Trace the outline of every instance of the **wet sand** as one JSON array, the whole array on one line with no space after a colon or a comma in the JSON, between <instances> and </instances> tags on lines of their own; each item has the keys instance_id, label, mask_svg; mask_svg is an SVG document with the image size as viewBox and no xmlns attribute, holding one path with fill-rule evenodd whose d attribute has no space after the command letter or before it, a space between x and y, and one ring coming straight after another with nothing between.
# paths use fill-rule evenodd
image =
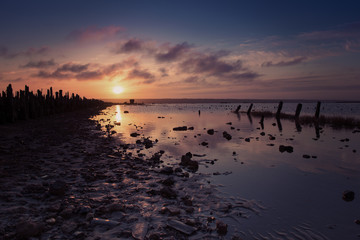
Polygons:
<instances>
[{"instance_id":1,"label":"wet sand","mask_svg":"<svg viewBox=\"0 0 360 240\"><path fill-rule=\"evenodd\" d=\"M177 163L166 167L160 167L162 152L160 151L147 158L138 158L127 152L127 146L118 144L113 138L104 137L104 134L90 117L99 111L84 110L40 119L0 126L1 131L0 142L0 192L0 236L4 239L153 239L207 239L230 238L239 239L240 234L222 221L220 217L229 217L234 219L247 218L252 214L258 214L263 208L256 202L238 198L226 199L219 196L216 186L212 185L205 174L195 174L185 166L181 166ZM146 141L138 144L139 148L146 147Z\"/></svg>"}]
</instances>

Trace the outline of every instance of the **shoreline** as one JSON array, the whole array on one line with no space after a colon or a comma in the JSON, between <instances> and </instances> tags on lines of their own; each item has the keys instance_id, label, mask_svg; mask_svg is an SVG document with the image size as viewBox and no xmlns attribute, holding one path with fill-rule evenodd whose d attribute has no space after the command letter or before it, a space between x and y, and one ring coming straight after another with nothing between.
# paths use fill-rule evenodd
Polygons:
<instances>
[{"instance_id":1,"label":"shoreline","mask_svg":"<svg viewBox=\"0 0 360 240\"><path fill-rule=\"evenodd\" d=\"M242 199L235 202L218 196L216 187L206 181L207 175L194 173L185 167L178 164L171 166L161 166L161 151L146 159L134 157L110 138L103 136L107 133L97 130L96 122L88 118L99 113L102 109L87 109L74 112L60 114L49 117L0 126L4 133L0 138L0 163L2 167L0 177L1 188L0 209L1 224L0 233L6 239L89 239L119 239L130 238L141 239L145 238L156 239L172 237L179 239L187 239L190 235L196 239L226 235L229 227L216 216L233 216L241 211L244 217L255 211L260 211L261 207ZM238 235L229 228L228 237Z\"/></svg>"}]
</instances>

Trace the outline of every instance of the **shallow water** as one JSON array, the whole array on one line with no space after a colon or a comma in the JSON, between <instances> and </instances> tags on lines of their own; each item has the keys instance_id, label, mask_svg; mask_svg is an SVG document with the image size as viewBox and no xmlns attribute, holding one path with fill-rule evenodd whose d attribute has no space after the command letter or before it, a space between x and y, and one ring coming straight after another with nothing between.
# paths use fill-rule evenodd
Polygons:
<instances>
[{"instance_id":1,"label":"shallow water","mask_svg":"<svg viewBox=\"0 0 360 240\"><path fill-rule=\"evenodd\" d=\"M105 110L103 114L94 118L111 124L120 123L112 128L117 132L112 136L121 142L135 145L136 140L145 137L158 141L153 148L145 149L133 148L133 155L142 154L149 156L160 150L164 150L164 165L179 163L182 155L188 152L199 155L193 158L201 163L198 172L211 175L209 181L215 185L221 185L220 190L224 197L230 198L233 196L255 201L265 207L265 209L239 222L230 218L226 220L232 230L245 239L319 239L359 239L360 227L353 221L360 218L360 203L357 195L360 189L360 133L349 130L335 130L325 126L317 133L314 127L303 125L300 132L292 121L282 120L279 125L274 118L265 118L263 130L259 123L260 119L242 114L237 115L230 112L238 104L163 104L146 106L117 105ZM356 199L346 203L341 197L344 190L354 190ZM280 145L293 146L293 153L279 151ZM194 127L194 130L180 131L173 131L173 128L180 126ZM231 135L232 139L228 140L223 137L224 130ZM211 135L207 134L207 129L214 129L215 133ZM130 134L136 132L141 135L132 138ZM303 158L307 154L311 158ZM269 135L274 136L272 141Z\"/></svg>"}]
</instances>

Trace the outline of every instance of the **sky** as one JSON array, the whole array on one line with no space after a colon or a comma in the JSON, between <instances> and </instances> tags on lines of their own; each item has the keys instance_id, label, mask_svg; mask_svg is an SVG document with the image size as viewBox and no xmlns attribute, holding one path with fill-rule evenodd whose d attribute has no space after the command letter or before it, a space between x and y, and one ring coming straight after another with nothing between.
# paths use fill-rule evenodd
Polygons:
<instances>
[{"instance_id":1,"label":"sky","mask_svg":"<svg viewBox=\"0 0 360 240\"><path fill-rule=\"evenodd\" d=\"M115 98L158 98L277 99L348 100L360 101L360 1L272 1L188 0L174 1L142 0L95 1L89 0L35 1L1 0L0 5L0 90L4 90L9 83L16 92L27 84L32 91L52 87L56 91L61 89L90 98L110 99Z\"/></svg>"}]
</instances>

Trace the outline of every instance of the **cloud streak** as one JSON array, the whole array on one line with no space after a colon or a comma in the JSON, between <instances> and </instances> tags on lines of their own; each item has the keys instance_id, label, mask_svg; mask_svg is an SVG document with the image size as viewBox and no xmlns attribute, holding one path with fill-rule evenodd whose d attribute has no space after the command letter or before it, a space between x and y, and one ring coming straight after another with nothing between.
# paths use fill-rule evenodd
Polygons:
<instances>
[{"instance_id":1,"label":"cloud streak","mask_svg":"<svg viewBox=\"0 0 360 240\"><path fill-rule=\"evenodd\" d=\"M116 26L112 25L113 26L108 26L102 27L92 26L88 27L85 29L81 29L75 30L69 33L66 37L67 40L74 41L82 43L87 42L95 42L109 39L116 36L117 35L125 30L124 28L120 26Z\"/></svg>"},{"instance_id":2,"label":"cloud streak","mask_svg":"<svg viewBox=\"0 0 360 240\"><path fill-rule=\"evenodd\" d=\"M8 48L4 46L0 46L0 57L4 58L5 59L11 59L22 56L31 57L37 55L43 55L49 52L50 49L48 47L44 46L39 48L35 48L31 47L24 51L14 52L10 52Z\"/></svg>"},{"instance_id":3,"label":"cloud streak","mask_svg":"<svg viewBox=\"0 0 360 240\"><path fill-rule=\"evenodd\" d=\"M262 67L284 67L296 65L305 62L303 61L307 59L306 57L301 57L288 61L282 61L275 63L271 62L273 61L264 62L262 65Z\"/></svg>"},{"instance_id":4,"label":"cloud streak","mask_svg":"<svg viewBox=\"0 0 360 240\"><path fill-rule=\"evenodd\" d=\"M55 61L52 59L48 60L32 61L30 61L26 64L24 65L20 65L21 68L46 68L51 67L56 65Z\"/></svg>"},{"instance_id":5,"label":"cloud streak","mask_svg":"<svg viewBox=\"0 0 360 240\"><path fill-rule=\"evenodd\" d=\"M175 45L175 46L169 48L166 53L157 53L155 57L158 62L168 62L172 61L177 60L185 54L191 47L187 42L183 42L183 43Z\"/></svg>"}]
</instances>

